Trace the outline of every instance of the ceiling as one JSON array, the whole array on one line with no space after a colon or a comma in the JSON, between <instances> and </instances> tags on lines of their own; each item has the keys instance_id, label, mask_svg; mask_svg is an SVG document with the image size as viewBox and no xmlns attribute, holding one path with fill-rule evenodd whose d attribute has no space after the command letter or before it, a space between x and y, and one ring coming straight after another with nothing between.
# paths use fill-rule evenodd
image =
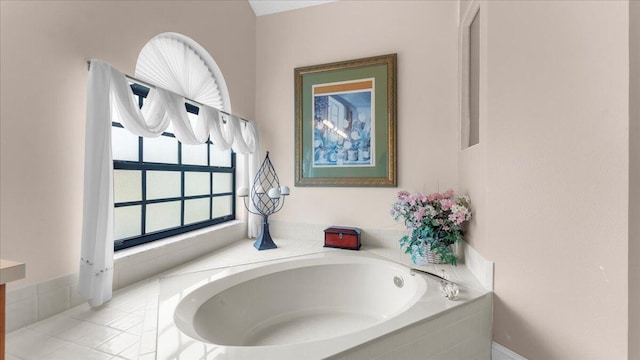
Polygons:
<instances>
[{"instance_id":1,"label":"ceiling","mask_svg":"<svg viewBox=\"0 0 640 360\"><path fill-rule=\"evenodd\" d=\"M256 16L260 16L307 7L333 2L339 0L248 0Z\"/></svg>"}]
</instances>

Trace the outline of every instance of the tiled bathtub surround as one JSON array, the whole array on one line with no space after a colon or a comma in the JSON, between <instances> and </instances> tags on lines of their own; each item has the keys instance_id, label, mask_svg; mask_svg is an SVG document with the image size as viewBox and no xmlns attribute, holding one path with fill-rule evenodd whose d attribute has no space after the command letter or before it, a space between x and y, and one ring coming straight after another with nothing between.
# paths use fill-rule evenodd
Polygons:
<instances>
[{"instance_id":1,"label":"tiled bathtub surround","mask_svg":"<svg viewBox=\"0 0 640 360\"><path fill-rule=\"evenodd\" d=\"M81 300L74 297L76 280L74 276L57 279L51 284L24 288L12 292L12 309L16 309L18 303L28 317L26 323L38 321L38 295L43 299L58 297L65 304L68 298L71 309L8 334L7 341L7 360L44 359L135 359L146 360L155 359L159 284L159 276L155 275L125 288L120 281L120 289L114 292L114 298L103 307L92 309L85 303L75 306ZM165 272L164 274L183 274L205 269L222 268L230 266L306 254L334 251L340 251L348 254L352 251L323 248L322 241L324 225L304 225L273 222L271 227L278 249L259 252L251 247L253 240L241 240L212 252L204 249L201 253L206 255ZM408 257L400 253L396 240L404 233L400 231L363 229L363 248L377 254L383 254L408 262ZM393 336L366 350L357 348L343 355L347 358L359 359L377 346L388 350L390 356L397 358L414 347L419 348L423 338L417 335L422 332L418 324L409 330L408 335L399 340ZM443 335L427 331L435 338L447 338L446 333L453 331L460 325L465 328L477 325L486 314L479 312L450 319L446 313L432 321L443 324ZM461 265L456 269L449 266L434 267L432 272L447 267L453 279L480 288L486 287ZM459 343L443 353L433 355L435 359L452 358L460 359L473 357L463 357L465 343ZM160 250L159 256L143 255L161 262L170 254ZM59 288L67 288L68 294L54 295ZM294 234L295 239L282 237L282 232ZM209 241L226 243L226 240L216 238ZM135 261L128 260L127 266L135 266ZM244 225L240 225L239 233L244 233ZM229 233L236 237L236 229ZM492 265L483 267L492 271ZM481 260L481 264L492 264ZM490 337L490 326L487 331Z\"/></svg>"},{"instance_id":2,"label":"tiled bathtub surround","mask_svg":"<svg viewBox=\"0 0 640 360\"><path fill-rule=\"evenodd\" d=\"M408 264L410 263L409 256L405 254L400 250L399 239L409 232L405 230L362 228L361 242L370 251L396 261ZM459 257L460 266L466 267L475 277L484 288L493 291L493 275L494 263L485 259L474 249L465 242L457 245L456 251ZM324 237L323 230L332 225L322 224L308 224L281 222L272 220L270 223L270 232L274 237L290 239L296 239L322 242ZM446 266L430 266L435 270L439 271L443 268L454 273L456 272L456 267L451 267Z\"/></svg>"},{"instance_id":3,"label":"tiled bathtub surround","mask_svg":"<svg viewBox=\"0 0 640 360\"><path fill-rule=\"evenodd\" d=\"M114 290L122 288L207 254L214 250L225 246L246 237L246 224L237 220L210 228L152 243L120 251L115 254L114 265ZM6 307L7 311L6 322L7 332L11 332L34 323L48 318L83 303L85 300L77 295L78 274L70 274L38 284L7 291Z\"/></svg>"},{"instance_id":4,"label":"tiled bathtub surround","mask_svg":"<svg viewBox=\"0 0 640 360\"><path fill-rule=\"evenodd\" d=\"M333 360L374 360L391 359L414 360L440 360L463 359L486 360L491 358L490 354L492 313L492 296L488 294L454 311L443 313L438 317L424 321L397 332L381 339L376 340L329 359Z\"/></svg>"},{"instance_id":5,"label":"tiled bathtub surround","mask_svg":"<svg viewBox=\"0 0 640 360\"><path fill-rule=\"evenodd\" d=\"M258 351L261 359L301 359L299 352L303 351L307 359L327 358L318 353L331 353L331 359L383 359L396 358L405 360L442 359L490 359L491 345L492 295L462 268L451 276L461 283L460 301L446 300L439 292L437 282L429 278L428 292L413 306L376 326L336 338L307 343L302 347L298 344L265 348ZM219 275L224 268L215 268L211 270L161 277L160 287L157 355L159 359L254 359L256 350L252 348L230 348L202 343L181 335L173 321L173 313L179 301L196 289ZM358 257L354 261L365 259L382 259L364 248L359 253L325 248L323 255L295 256L295 261L327 259L348 256ZM323 244L317 241L280 240L282 248L287 248L284 253L302 255L309 249L299 248L303 243ZM365 342L356 349L344 351L364 340ZM259 297L259 294L246 293L249 298ZM263 261L258 266L263 266L268 263ZM268 266L278 265L272 262ZM242 249L232 248L237 251Z\"/></svg>"},{"instance_id":6,"label":"tiled bathtub surround","mask_svg":"<svg viewBox=\"0 0 640 360\"><path fill-rule=\"evenodd\" d=\"M493 277L494 269L494 263L485 259L473 248L468 243L464 242L461 245L463 254L464 266L471 271L478 281L482 284L484 288L493 291L494 285L494 275Z\"/></svg>"}]
</instances>

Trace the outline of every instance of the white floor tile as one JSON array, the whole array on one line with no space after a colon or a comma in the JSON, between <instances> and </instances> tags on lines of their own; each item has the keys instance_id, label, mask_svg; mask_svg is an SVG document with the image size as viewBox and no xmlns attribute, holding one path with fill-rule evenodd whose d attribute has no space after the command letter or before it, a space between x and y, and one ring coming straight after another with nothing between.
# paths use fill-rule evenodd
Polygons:
<instances>
[{"instance_id":1,"label":"white floor tile","mask_svg":"<svg viewBox=\"0 0 640 360\"><path fill-rule=\"evenodd\" d=\"M60 314L60 315L71 316L69 317L74 317L74 315L84 312L92 308L88 305L89 304L85 302L75 307L65 311Z\"/></svg>"},{"instance_id":2,"label":"white floor tile","mask_svg":"<svg viewBox=\"0 0 640 360\"><path fill-rule=\"evenodd\" d=\"M156 348L156 334L157 336L156 330L150 330L142 333L142 335L140 343L140 354L146 354L151 352L155 352Z\"/></svg>"},{"instance_id":3,"label":"white floor tile","mask_svg":"<svg viewBox=\"0 0 640 360\"><path fill-rule=\"evenodd\" d=\"M138 360L154 360L156 359L156 355L155 350L154 352L146 354L143 354L139 356Z\"/></svg>"},{"instance_id":4,"label":"white floor tile","mask_svg":"<svg viewBox=\"0 0 640 360\"><path fill-rule=\"evenodd\" d=\"M70 315L70 316L79 320L87 321L99 325L107 325L108 323L128 314L127 312L117 309L109 307L101 307L97 308L89 308L88 310Z\"/></svg>"},{"instance_id":5,"label":"white floor tile","mask_svg":"<svg viewBox=\"0 0 640 360\"><path fill-rule=\"evenodd\" d=\"M146 331L153 330L157 329L158 320L158 316L157 301L155 305L156 306L150 306L146 309L144 318L143 327L143 331Z\"/></svg>"},{"instance_id":6,"label":"white floor tile","mask_svg":"<svg viewBox=\"0 0 640 360\"><path fill-rule=\"evenodd\" d=\"M143 332L143 323L141 322L135 326L130 328L126 330L126 332L132 334L132 335L141 336Z\"/></svg>"},{"instance_id":7,"label":"white floor tile","mask_svg":"<svg viewBox=\"0 0 640 360\"><path fill-rule=\"evenodd\" d=\"M127 333L122 333L118 335L95 347L95 350L99 351L113 355L118 355L140 340L140 337L135 336Z\"/></svg>"},{"instance_id":8,"label":"white floor tile","mask_svg":"<svg viewBox=\"0 0 640 360\"><path fill-rule=\"evenodd\" d=\"M54 351L47 355L46 360L68 360L72 359L93 360L111 360L111 355L91 350L87 348L71 343L65 342L64 345L58 348Z\"/></svg>"},{"instance_id":9,"label":"white floor tile","mask_svg":"<svg viewBox=\"0 0 640 360\"><path fill-rule=\"evenodd\" d=\"M120 353L118 356L125 359L130 360L137 360L139 356L140 345L138 341Z\"/></svg>"},{"instance_id":10,"label":"white floor tile","mask_svg":"<svg viewBox=\"0 0 640 360\"><path fill-rule=\"evenodd\" d=\"M120 330L125 331L139 324L142 324L144 317L139 315L131 314L126 314L114 320L107 323L106 326Z\"/></svg>"},{"instance_id":11,"label":"white floor tile","mask_svg":"<svg viewBox=\"0 0 640 360\"><path fill-rule=\"evenodd\" d=\"M35 359L33 360L49 359L53 353L69 343L64 341L42 333L37 332L27 328L22 329L11 333L6 337L6 352L21 359L28 360Z\"/></svg>"},{"instance_id":12,"label":"white floor tile","mask_svg":"<svg viewBox=\"0 0 640 360\"><path fill-rule=\"evenodd\" d=\"M57 315L44 320L31 325L28 328L35 331L43 333L48 335L55 336L75 327L76 327L82 323L80 320L63 315Z\"/></svg>"},{"instance_id":13,"label":"white floor tile","mask_svg":"<svg viewBox=\"0 0 640 360\"><path fill-rule=\"evenodd\" d=\"M107 341L108 340L120 334L121 331L111 328L94 324L92 323L82 321L78 325L63 332L55 336L74 343L88 348L92 348Z\"/></svg>"}]
</instances>

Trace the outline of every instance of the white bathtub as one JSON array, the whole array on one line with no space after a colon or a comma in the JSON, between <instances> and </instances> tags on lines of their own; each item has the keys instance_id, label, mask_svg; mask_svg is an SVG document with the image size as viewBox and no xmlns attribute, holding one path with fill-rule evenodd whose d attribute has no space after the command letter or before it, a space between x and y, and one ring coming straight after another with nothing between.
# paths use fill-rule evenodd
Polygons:
<instances>
[{"instance_id":1,"label":"white bathtub","mask_svg":"<svg viewBox=\"0 0 640 360\"><path fill-rule=\"evenodd\" d=\"M387 338L392 339L394 346L399 346L397 338L410 329L412 340L427 333L443 333L447 340L434 340L433 349L446 348L446 343L455 337L446 323L429 327L429 318L440 318L444 321L455 323L462 329L460 341L465 341L467 324L450 311L472 300L479 299L483 293L472 289L461 288L461 301L448 301L441 295L438 282L424 275L412 275L408 267L362 252L346 256L338 251L264 263L238 266L212 272L202 272L173 276L161 282L157 359L274 360L299 360L349 357L354 350L366 348L358 345L373 344L374 353L367 352L358 358L369 359L389 350L387 345L378 348L374 345ZM483 305L478 304L470 308L476 313ZM415 359L427 359L421 353ZM490 326L486 340L490 343ZM395 357L399 360L410 357Z\"/></svg>"},{"instance_id":2,"label":"white bathtub","mask_svg":"<svg viewBox=\"0 0 640 360\"><path fill-rule=\"evenodd\" d=\"M408 308L423 296L427 288L426 282L422 277L409 275L406 268L387 261L363 257L343 257L307 259L281 262L233 274L203 286L185 297L176 308L174 317L176 325L186 335L204 342L218 345L242 347L288 345L319 341L342 336L375 326Z\"/></svg>"}]
</instances>

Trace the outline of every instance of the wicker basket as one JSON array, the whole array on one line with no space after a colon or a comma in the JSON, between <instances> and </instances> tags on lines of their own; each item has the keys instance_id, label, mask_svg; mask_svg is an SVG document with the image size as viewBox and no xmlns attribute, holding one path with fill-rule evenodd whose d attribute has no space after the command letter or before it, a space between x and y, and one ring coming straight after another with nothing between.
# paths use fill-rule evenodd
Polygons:
<instances>
[{"instance_id":1,"label":"wicker basket","mask_svg":"<svg viewBox=\"0 0 640 360\"><path fill-rule=\"evenodd\" d=\"M411 254L411 259L414 264L419 266L423 266L429 264L442 264L444 263L436 252L436 251L425 248L423 251L424 255L420 255L420 254L415 247Z\"/></svg>"}]
</instances>

